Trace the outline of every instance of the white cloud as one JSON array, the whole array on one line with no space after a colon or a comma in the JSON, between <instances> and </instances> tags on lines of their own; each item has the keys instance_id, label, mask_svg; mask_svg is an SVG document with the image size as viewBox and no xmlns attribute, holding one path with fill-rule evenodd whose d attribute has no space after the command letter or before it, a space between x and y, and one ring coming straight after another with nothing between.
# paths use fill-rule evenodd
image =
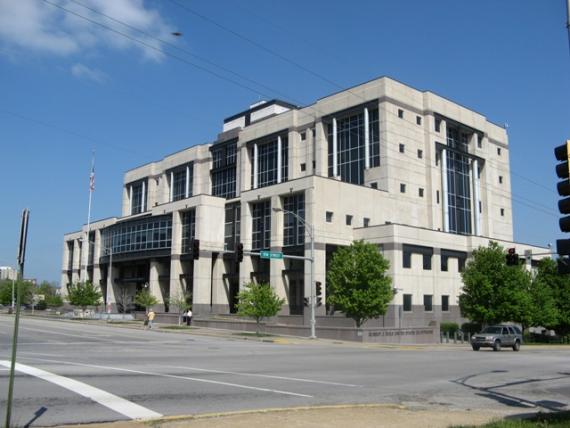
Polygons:
<instances>
[{"instance_id":1,"label":"white cloud","mask_svg":"<svg viewBox=\"0 0 570 428\"><path fill-rule=\"evenodd\" d=\"M40 0L0 0L0 44L7 48L61 56L77 55L102 48L108 48L118 50L135 49L142 53L145 58L159 62L164 56L160 51L136 42ZM91 20L99 22L131 37L138 39L151 46L160 49L162 44L153 37L161 39L169 38L173 30L164 20L157 11L145 7L143 0L50 0L48 1ZM134 30L105 17L101 13L139 29L152 36L148 37ZM81 6L86 5L89 9Z\"/></svg>"},{"instance_id":2,"label":"white cloud","mask_svg":"<svg viewBox=\"0 0 570 428\"><path fill-rule=\"evenodd\" d=\"M97 83L103 83L107 80L108 76L103 72L99 70L90 68L82 64L77 63L71 67L71 71L72 75L80 79L85 79L93 81Z\"/></svg>"}]
</instances>

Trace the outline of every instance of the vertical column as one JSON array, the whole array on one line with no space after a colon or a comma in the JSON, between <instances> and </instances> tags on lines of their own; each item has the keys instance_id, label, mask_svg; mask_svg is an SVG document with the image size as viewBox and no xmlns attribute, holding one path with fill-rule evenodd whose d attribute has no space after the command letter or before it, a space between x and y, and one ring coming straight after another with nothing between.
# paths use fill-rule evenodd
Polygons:
<instances>
[{"instance_id":1,"label":"vertical column","mask_svg":"<svg viewBox=\"0 0 570 428\"><path fill-rule=\"evenodd\" d=\"M157 299L158 303L154 308L160 311L164 311L163 299L162 292L160 286L160 278L161 268L160 261L155 259L151 259L150 263L149 286L149 293Z\"/></svg>"},{"instance_id":2,"label":"vertical column","mask_svg":"<svg viewBox=\"0 0 570 428\"><path fill-rule=\"evenodd\" d=\"M338 174L338 142L337 127L337 123L336 118L332 118L332 124L333 152L333 177L337 178Z\"/></svg>"},{"instance_id":3,"label":"vertical column","mask_svg":"<svg viewBox=\"0 0 570 428\"><path fill-rule=\"evenodd\" d=\"M255 190L258 186L258 145L256 142L253 146L253 187Z\"/></svg>"},{"instance_id":4,"label":"vertical column","mask_svg":"<svg viewBox=\"0 0 570 428\"><path fill-rule=\"evenodd\" d=\"M170 173L169 192L169 202L172 202L173 200L174 182L174 173L172 170Z\"/></svg>"},{"instance_id":5,"label":"vertical column","mask_svg":"<svg viewBox=\"0 0 570 428\"><path fill-rule=\"evenodd\" d=\"M326 177L328 174L328 144L327 135L325 131L323 121L318 121L315 125L315 135L313 139L312 154L309 162L307 165L308 170L313 172L313 174ZM315 169L312 169L312 161L315 160Z\"/></svg>"},{"instance_id":6,"label":"vertical column","mask_svg":"<svg viewBox=\"0 0 570 428\"><path fill-rule=\"evenodd\" d=\"M449 216L448 193L448 186L447 163L447 150L443 149L441 153L442 173L442 194L443 214L444 218L443 219L444 231L449 233Z\"/></svg>"},{"instance_id":7,"label":"vertical column","mask_svg":"<svg viewBox=\"0 0 570 428\"><path fill-rule=\"evenodd\" d=\"M270 285L278 296L285 299L285 302L280 311L279 314L284 315L289 315L289 297L285 287L286 276L282 274L285 267L285 259L276 259L274 260L270 260ZM282 211L276 212L272 210L271 217L271 244L270 242L271 251L281 252L283 248L283 234L284 214ZM282 201L279 196L273 196L271 199L271 208L283 209Z\"/></svg>"},{"instance_id":8,"label":"vertical column","mask_svg":"<svg viewBox=\"0 0 570 428\"><path fill-rule=\"evenodd\" d=\"M225 288L224 279L224 274L229 273L226 269L226 264L233 263L235 261L224 261L222 254L221 254L213 260L212 273L212 311L215 313L229 313L229 284L227 289Z\"/></svg>"},{"instance_id":9,"label":"vertical column","mask_svg":"<svg viewBox=\"0 0 570 428\"><path fill-rule=\"evenodd\" d=\"M94 251L93 264L93 276L92 280L93 284L101 290L102 288L101 268L99 262L101 251L101 230L96 230L95 233L93 251Z\"/></svg>"},{"instance_id":10,"label":"vertical column","mask_svg":"<svg viewBox=\"0 0 570 428\"><path fill-rule=\"evenodd\" d=\"M172 213L172 228L170 269L169 288L169 298L174 301L184 297L185 293L183 281L181 280L181 276L183 273L182 263L180 259L182 235L182 214L179 210ZM178 308L173 306L172 308L169 308L170 312L177 312Z\"/></svg>"},{"instance_id":11,"label":"vertical column","mask_svg":"<svg viewBox=\"0 0 570 428\"><path fill-rule=\"evenodd\" d=\"M186 167L186 175L185 194L185 198L188 198L191 193L190 184L190 167L188 164Z\"/></svg>"},{"instance_id":12,"label":"vertical column","mask_svg":"<svg viewBox=\"0 0 570 428\"><path fill-rule=\"evenodd\" d=\"M481 234L481 223L479 207L480 203L480 183L478 170L479 166L477 159L473 159L472 164L472 175L473 197L474 205L473 209L474 215L474 234L480 236Z\"/></svg>"},{"instance_id":13,"label":"vertical column","mask_svg":"<svg viewBox=\"0 0 570 428\"><path fill-rule=\"evenodd\" d=\"M147 192L146 185L146 180L143 180L142 182L142 186L141 205L141 212L147 211L146 210L146 190Z\"/></svg>"},{"instance_id":14,"label":"vertical column","mask_svg":"<svg viewBox=\"0 0 570 428\"><path fill-rule=\"evenodd\" d=\"M282 141L281 136L278 136L277 139L277 183L281 183L282 179Z\"/></svg>"},{"instance_id":15,"label":"vertical column","mask_svg":"<svg viewBox=\"0 0 570 428\"><path fill-rule=\"evenodd\" d=\"M80 243L78 239L73 239L73 247L72 270L72 285L80 281L80 269L81 251L80 247L81 247Z\"/></svg>"},{"instance_id":16,"label":"vertical column","mask_svg":"<svg viewBox=\"0 0 570 428\"><path fill-rule=\"evenodd\" d=\"M80 282L84 282L88 280L87 269L89 257L90 247L89 239L89 235L88 230L83 234L81 248L82 246L80 266L80 270L79 274Z\"/></svg>"},{"instance_id":17,"label":"vertical column","mask_svg":"<svg viewBox=\"0 0 570 428\"><path fill-rule=\"evenodd\" d=\"M244 252L248 252L251 251L252 245L252 209L250 203L245 202L241 204L240 238L244 246ZM241 291L244 284L251 282L251 273L253 270L253 263L252 256L244 255L242 263L240 264L239 273L239 286Z\"/></svg>"},{"instance_id":18,"label":"vertical column","mask_svg":"<svg viewBox=\"0 0 570 428\"><path fill-rule=\"evenodd\" d=\"M211 287L211 280L212 258L211 253L204 254L201 252L199 259L194 260L193 273L193 282L194 286L193 291L193 312L196 314L210 313L210 306L212 302Z\"/></svg>"},{"instance_id":19,"label":"vertical column","mask_svg":"<svg viewBox=\"0 0 570 428\"><path fill-rule=\"evenodd\" d=\"M364 128L365 162L365 169L369 169L370 167L370 140L369 117L369 112L368 108L364 108Z\"/></svg>"},{"instance_id":20,"label":"vertical column","mask_svg":"<svg viewBox=\"0 0 570 428\"><path fill-rule=\"evenodd\" d=\"M129 215L132 215L133 213L133 187L131 184L129 187Z\"/></svg>"},{"instance_id":21,"label":"vertical column","mask_svg":"<svg viewBox=\"0 0 570 428\"><path fill-rule=\"evenodd\" d=\"M117 312L117 296L120 295L121 291L115 283L115 279L119 274L119 268L112 265L110 265L107 270L106 292L104 297L107 308L106 309L110 307L112 312ZM127 302L120 302L123 304L127 304Z\"/></svg>"}]
</instances>

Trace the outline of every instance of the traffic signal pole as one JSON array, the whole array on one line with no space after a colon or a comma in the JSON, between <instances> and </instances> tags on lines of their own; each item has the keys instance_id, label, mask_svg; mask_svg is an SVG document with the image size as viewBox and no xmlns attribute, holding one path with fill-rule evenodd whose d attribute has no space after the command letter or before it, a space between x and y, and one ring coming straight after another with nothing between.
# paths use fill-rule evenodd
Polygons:
<instances>
[{"instance_id":1,"label":"traffic signal pole","mask_svg":"<svg viewBox=\"0 0 570 428\"><path fill-rule=\"evenodd\" d=\"M555 148L554 152L557 160L563 162L556 165L556 170L557 176L563 180L557 183L557 190L559 195L566 197L558 202L558 207L561 214L565 214L567 215L559 219L559 224L560 230L567 233L570 232L570 204L570 172L569 168L570 162L570 140L567 140L566 143ZM561 239L557 241L557 253L561 256L565 256L570 255L570 239Z\"/></svg>"}]
</instances>

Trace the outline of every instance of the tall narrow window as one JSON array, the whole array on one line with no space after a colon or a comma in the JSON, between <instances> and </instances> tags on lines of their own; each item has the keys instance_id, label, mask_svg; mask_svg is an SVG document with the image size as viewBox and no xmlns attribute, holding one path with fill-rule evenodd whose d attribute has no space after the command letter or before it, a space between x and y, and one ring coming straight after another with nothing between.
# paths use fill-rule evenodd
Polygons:
<instances>
[{"instance_id":1,"label":"tall narrow window","mask_svg":"<svg viewBox=\"0 0 570 428\"><path fill-rule=\"evenodd\" d=\"M131 184L129 186L131 194L130 193L131 199L130 201L131 205L131 215L139 214L147 210L147 180L141 180Z\"/></svg>"},{"instance_id":2,"label":"tall narrow window","mask_svg":"<svg viewBox=\"0 0 570 428\"><path fill-rule=\"evenodd\" d=\"M188 163L190 164L180 166L168 171L167 174L171 191L171 196L170 200L171 202L183 199L192 196L192 187L193 163Z\"/></svg>"},{"instance_id":3,"label":"tall narrow window","mask_svg":"<svg viewBox=\"0 0 570 428\"><path fill-rule=\"evenodd\" d=\"M410 294L404 294L403 297L403 311L406 312L411 312L412 310L412 295Z\"/></svg>"},{"instance_id":4,"label":"tall narrow window","mask_svg":"<svg viewBox=\"0 0 570 428\"><path fill-rule=\"evenodd\" d=\"M447 295L443 295L441 296L442 300L441 307L443 312L448 312L449 310L449 296Z\"/></svg>"},{"instance_id":5,"label":"tall narrow window","mask_svg":"<svg viewBox=\"0 0 570 428\"><path fill-rule=\"evenodd\" d=\"M196 221L195 210L193 209L188 211L182 212L181 216L182 228L182 239L181 241L182 253L187 253L191 251L192 246L192 242L195 237L195 225Z\"/></svg>"},{"instance_id":6,"label":"tall narrow window","mask_svg":"<svg viewBox=\"0 0 570 428\"><path fill-rule=\"evenodd\" d=\"M240 235L241 213L241 207L240 203L233 203L231 204L227 204L225 208L225 216L224 239L225 249L228 251L234 251L236 247L236 243L240 242Z\"/></svg>"},{"instance_id":7,"label":"tall narrow window","mask_svg":"<svg viewBox=\"0 0 570 428\"><path fill-rule=\"evenodd\" d=\"M270 200L258 202L252 204L252 249L257 250L262 249L266 249L270 247L271 229L271 213Z\"/></svg>"},{"instance_id":8,"label":"tall narrow window","mask_svg":"<svg viewBox=\"0 0 570 428\"><path fill-rule=\"evenodd\" d=\"M236 197L236 171L237 149L237 145L236 141L230 141L232 142L215 144L211 149L213 161L213 167L211 171L212 195L229 199Z\"/></svg>"},{"instance_id":9,"label":"tall narrow window","mask_svg":"<svg viewBox=\"0 0 570 428\"><path fill-rule=\"evenodd\" d=\"M432 312L433 310L433 296L431 295L424 295L424 311L427 312Z\"/></svg>"},{"instance_id":10,"label":"tall narrow window","mask_svg":"<svg viewBox=\"0 0 570 428\"><path fill-rule=\"evenodd\" d=\"M449 231L453 233L462 234L471 234L472 230L471 219L470 169L469 168L469 157L461 153L467 151L467 141L465 136L456 129L450 127L448 130L448 145L457 150L448 150L447 157L448 198L449 220Z\"/></svg>"},{"instance_id":11,"label":"tall narrow window","mask_svg":"<svg viewBox=\"0 0 570 428\"><path fill-rule=\"evenodd\" d=\"M278 141L277 136L267 141L261 141L256 144L258 144L257 175L258 187L263 187L275 184L278 182L278 175L277 171L278 165ZM287 181L288 177L288 140L287 136L281 136L281 181ZM253 182L253 167L252 169L252 184Z\"/></svg>"},{"instance_id":12,"label":"tall narrow window","mask_svg":"<svg viewBox=\"0 0 570 428\"><path fill-rule=\"evenodd\" d=\"M342 181L357 184L364 184L364 172L366 163L365 154L365 149L364 108L357 113L351 113L347 116L336 117L337 125L337 156L338 174ZM378 108L369 109L369 121L370 167L376 167L380 165L379 124ZM333 127L331 122L327 127L328 147L328 174L330 178L334 175L333 166L334 162L333 137Z\"/></svg>"},{"instance_id":13,"label":"tall narrow window","mask_svg":"<svg viewBox=\"0 0 570 428\"><path fill-rule=\"evenodd\" d=\"M283 209L285 210L284 217L284 231L283 244L284 246L303 245L305 232L304 225L293 213L304 220L305 216L305 204L304 193L283 197Z\"/></svg>"}]
</instances>

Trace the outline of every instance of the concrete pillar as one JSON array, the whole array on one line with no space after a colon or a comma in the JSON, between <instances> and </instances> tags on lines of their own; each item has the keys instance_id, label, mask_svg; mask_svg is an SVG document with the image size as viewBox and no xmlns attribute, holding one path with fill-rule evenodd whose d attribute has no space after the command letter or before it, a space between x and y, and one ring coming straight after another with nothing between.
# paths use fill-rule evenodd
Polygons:
<instances>
[{"instance_id":1,"label":"concrete pillar","mask_svg":"<svg viewBox=\"0 0 570 428\"><path fill-rule=\"evenodd\" d=\"M365 169L369 169L370 167L370 140L369 117L369 112L368 108L364 108L364 134L365 156Z\"/></svg>"},{"instance_id":2,"label":"concrete pillar","mask_svg":"<svg viewBox=\"0 0 570 428\"><path fill-rule=\"evenodd\" d=\"M443 224L445 232L449 232L449 216L448 193L448 186L447 163L447 150L443 149L441 153L441 159L442 169L441 167L442 175L442 194L443 216Z\"/></svg>"},{"instance_id":3,"label":"concrete pillar","mask_svg":"<svg viewBox=\"0 0 570 428\"><path fill-rule=\"evenodd\" d=\"M133 189L132 185L129 185L129 215L132 215L133 213Z\"/></svg>"},{"instance_id":4,"label":"concrete pillar","mask_svg":"<svg viewBox=\"0 0 570 428\"><path fill-rule=\"evenodd\" d=\"M230 273L226 271L226 266L222 254L220 254L211 262L213 263L212 270L212 313L220 313L224 314L229 313L229 307L228 292L224 285L224 274ZM228 263L233 263L233 261L228 261Z\"/></svg>"},{"instance_id":5,"label":"concrete pillar","mask_svg":"<svg viewBox=\"0 0 570 428\"><path fill-rule=\"evenodd\" d=\"M240 237L241 241L244 246L244 252L248 252L251 251L252 245L252 211L251 204L244 201L241 205ZM246 254L245 254L239 270L239 285L241 290L244 284L251 282L251 273L253 270L253 266L252 257Z\"/></svg>"},{"instance_id":6,"label":"concrete pillar","mask_svg":"<svg viewBox=\"0 0 570 428\"><path fill-rule=\"evenodd\" d=\"M237 149L237 142L236 144L236 197L239 197L241 193L242 186L241 169L245 167L245 165L242 165L242 159L247 159L247 157L243 158L242 150ZM247 162L243 162L244 164Z\"/></svg>"},{"instance_id":7,"label":"concrete pillar","mask_svg":"<svg viewBox=\"0 0 570 428\"><path fill-rule=\"evenodd\" d=\"M73 247L72 270L72 285L80 281L80 273L81 247L81 242L77 239L73 239Z\"/></svg>"},{"instance_id":8,"label":"concrete pillar","mask_svg":"<svg viewBox=\"0 0 570 428\"><path fill-rule=\"evenodd\" d=\"M477 159L473 159L472 164L472 175L473 197L474 226L474 234L480 237L481 233L481 222L479 209L480 201L480 182L478 172L479 165Z\"/></svg>"},{"instance_id":9,"label":"concrete pillar","mask_svg":"<svg viewBox=\"0 0 570 428\"><path fill-rule=\"evenodd\" d=\"M282 141L281 136L278 136L277 139L277 183L281 183L282 179L282 162L283 164L282 157Z\"/></svg>"},{"instance_id":10,"label":"concrete pillar","mask_svg":"<svg viewBox=\"0 0 570 428\"><path fill-rule=\"evenodd\" d=\"M173 211L172 216L171 251L170 265L169 288L168 294L172 302L185 296L185 284L181 276L183 273L182 263L180 258L182 243L182 211ZM170 312L177 312L178 308L174 306L168 308Z\"/></svg>"},{"instance_id":11,"label":"concrete pillar","mask_svg":"<svg viewBox=\"0 0 570 428\"><path fill-rule=\"evenodd\" d=\"M337 127L337 123L336 118L332 118L332 131L333 159L333 177L337 178L338 174L338 142Z\"/></svg>"},{"instance_id":12,"label":"concrete pillar","mask_svg":"<svg viewBox=\"0 0 570 428\"><path fill-rule=\"evenodd\" d=\"M171 257L170 266L169 293L169 297L171 302L175 302L177 300L185 298L185 284L181 276L183 273L183 269L181 260L179 255L174 255ZM171 303L170 312L175 312L175 313L179 310L175 305Z\"/></svg>"},{"instance_id":13,"label":"concrete pillar","mask_svg":"<svg viewBox=\"0 0 570 428\"><path fill-rule=\"evenodd\" d=\"M161 263L155 259L151 259L150 263L149 284L149 290L150 294L156 298L158 302L153 308L153 309L161 312L164 311L164 302L159 278L162 272Z\"/></svg>"},{"instance_id":14,"label":"concrete pillar","mask_svg":"<svg viewBox=\"0 0 570 428\"><path fill-rule=\"evenodd\" d=\"M174 185L173 187L174 181L174 173L172 170L169 175L169 197L168 201L171 202L173 201L173 197Z\"/></svg>"},{"instance_id":15,"label":"concrete pillar","mask_svg":"<svg viewBox=\"0 0 570 428\"><path fill-rule=\"evenodd\" d=\"M121 299L121 291L120 287L116 283L116 279L119 275L119 269L117 266L113 266L107 269L107 274L105 294L103 297L104 301L106 304L106 310L110 308L111 312L117 312L117 302L118 298Z\"/></svg>"},{"instance_id":16,"label":"concrete pillar","mask_svg":"<svg viewBox=\"0 0 570 428\"><path fill-rule=\"evenodd\" d=\"M186 167L186 175L185 194L185 198L187 198L191 195L190 182L190 167L188 164Z\"/></svg>"},{"instance_id":17,"label":"concrete pillar","mask_svg":"<svg viewBox=\"0 0 570 428\"><path fill-rule=\"evenodd\" d=\"M147 193L146 186L146 180L143 180L142 183L142 188L141 207L141 211L143 212L147 210L146 203L146 191Z\"/></svg>"},{"instance_id":18,"label":"concrete pillar","mask_svg":"<svg viewBox=\"0 0 570 428\"><path fill-rule=\"evenodd\" d=\"M256 142L253 146L253 189L256 189L258 186L258 146Z\"/></svg>"},{"instance_id":19,"label":"concrete pillar","mask_svg":"<svg viewBox=\"0 0 570 428\"><path fill-rule=\"evenodd\" d=\"M87 231L83 233L81 244L82 252L81 250L80 272L79 271L80 282L84 282L88 280L87 269L89 258L90 249L89 236L89 232Z\"/></svg>"},{"instance_id":20,"label":"concrete pillar","mask_svg":"<svg viewBox=\"0 0 570 428\"><path fill-rule=\"evenodd\" d=\"M323 123L320 121L315 124L315 140L313 146L313 152L312 157L315 161L315 169L314 173L317 175L327 177L328 175L328 142L326 132ZM308 166L312 168L312 165Z\"/></svg>"},{"instance_id":21,"label":"concrete pillar","mask_svg":"<svg viewBox=\"0 0 570 428\"><path fill-rule=\"evenodd\" d=\"M193 312L196 314L201 314L210 313L212 300L211 289L211 280L212 258L210 254L204 255L200 253L200 259L194 260L193 281L194 285L193 300Z\"/></svg>"},{"instance_id":22,"label":"concrete pillar","mask_svg":"<svg viewBox=\"0 0 570 428\"><path fill-rule=\"evenodd\" d=\"M285 278L283 271L285 268L285 259L272 259L270 262L270 285L278 296L285 299L285 302L279 314L285 315L289 315L289 296L286 289ZM271 206L272 210L271 217L271 251L279 252L283 250L283 236L284 212L273 212L273 208L283 209L282 200L280 196L273 196L271 199Z\"/></svg>"}]
</instances>

